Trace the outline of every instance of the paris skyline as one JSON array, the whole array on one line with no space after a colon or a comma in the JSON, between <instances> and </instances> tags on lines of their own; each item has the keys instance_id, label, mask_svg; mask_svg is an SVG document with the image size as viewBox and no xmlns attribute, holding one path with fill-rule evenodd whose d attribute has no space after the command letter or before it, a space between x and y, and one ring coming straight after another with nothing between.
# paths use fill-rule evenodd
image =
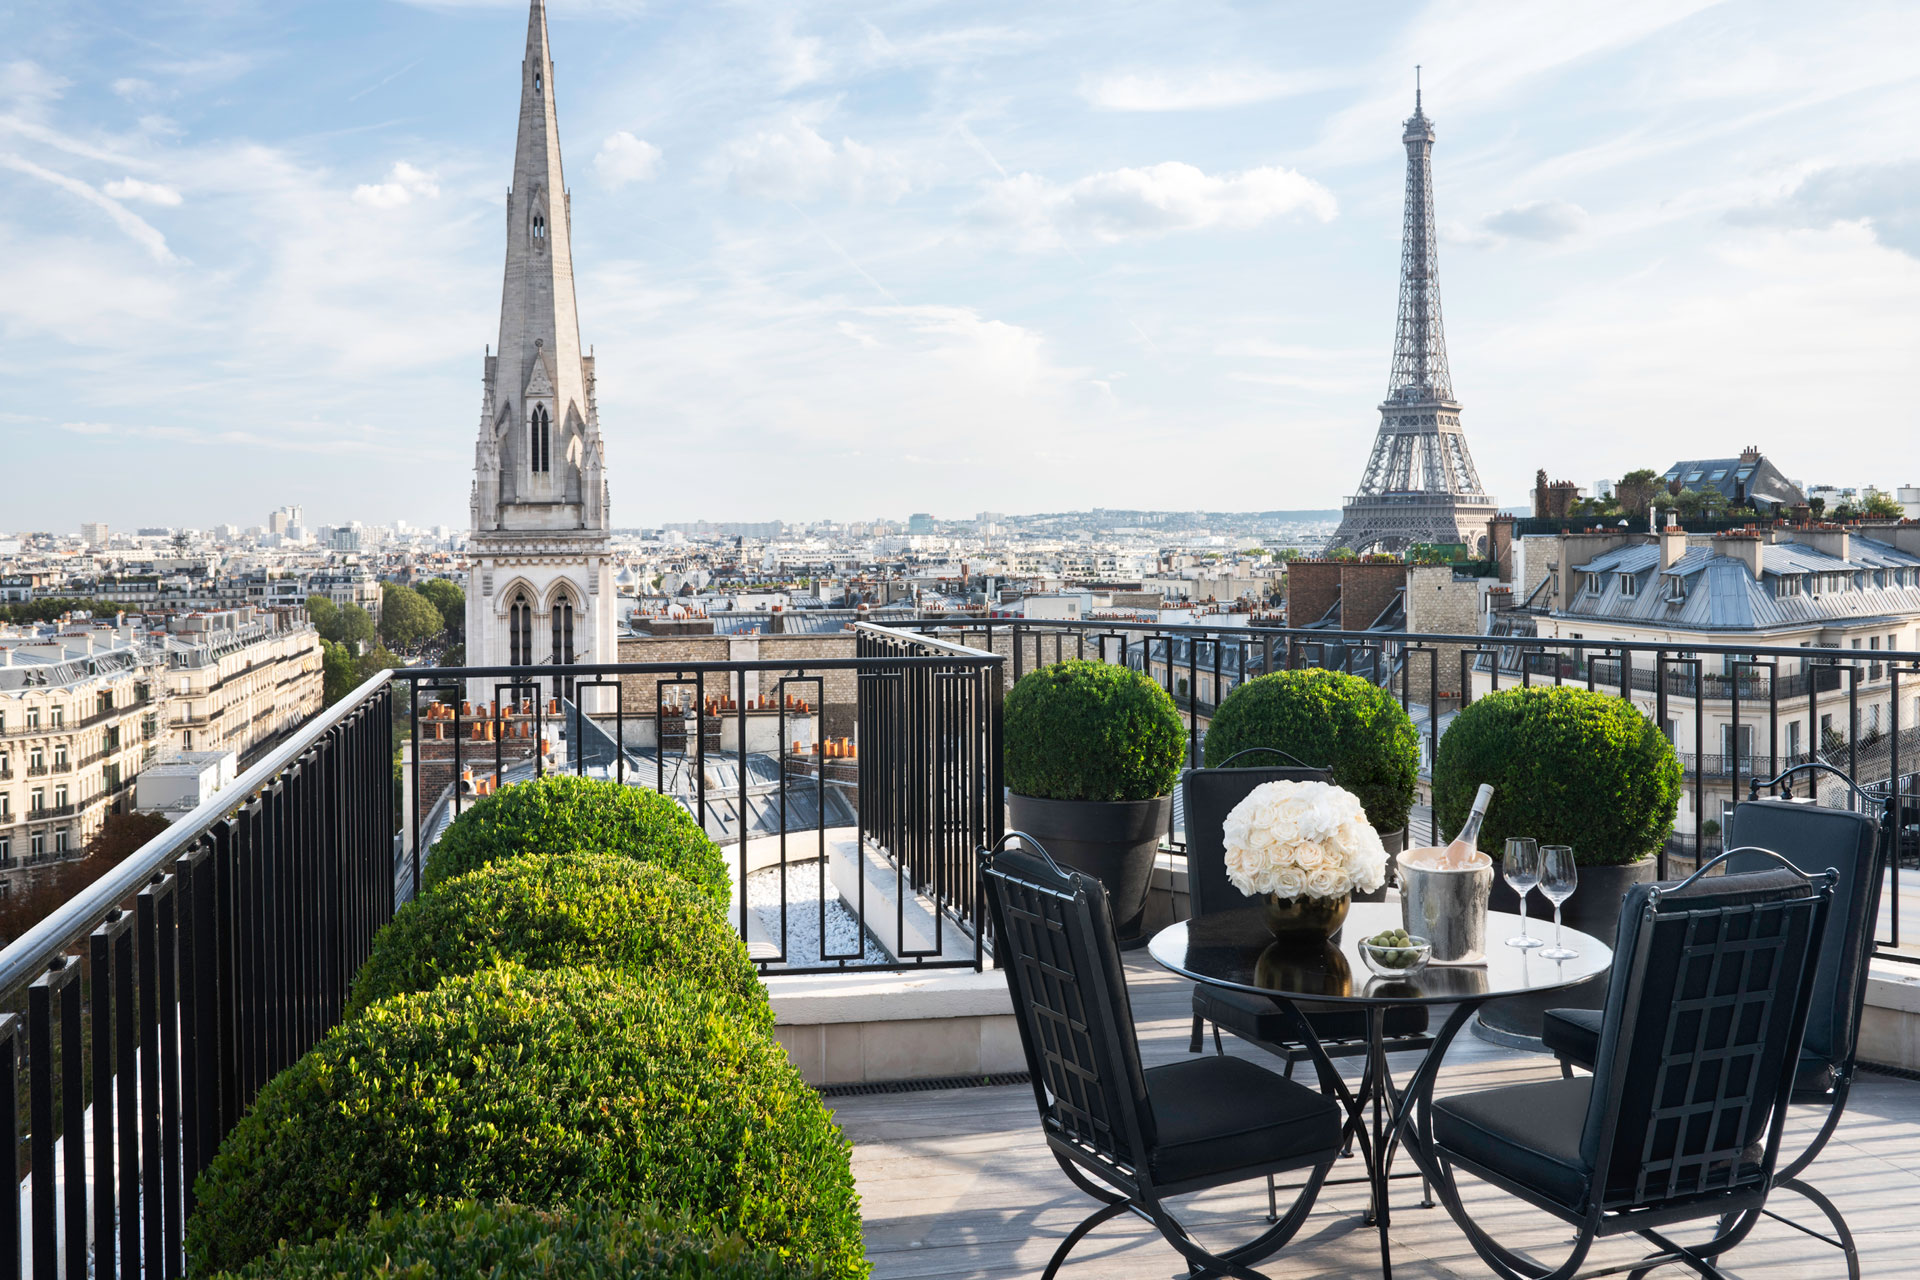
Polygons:
<instances>
[{"instance_id":1,"label":"paris skyline","mask_svg":"<svg viewBox=\"0 0 1920 1280\"><path fill-rule=\"evenodd\" d=\"M1110 22L985 6L838 17L784 8L725 25L692 8L553 3L584 339L596 345L615 523L1107 507L1334 508L1354 486L1371 444L1391 362L1403 157L1397 136L1424 63L1453 381L1488 491L1515 507L1541 465L1574 481L1757 445L1808 481L1907 483L1905 369L1920 333L1911 78L1912 16L1864 7L1821 21L1766 7L1625 6L1579 23L1503 10L1217 13L1191 25L1152 8ZM263 491L361 520L464 524L480 355L498 316L498 226L510 171L522 5L449 3L193 7L84 4L0 16L14 60L0 67L0 221L17 247L0 265L9 403L0 413L12 460L85 479L87 511L60 487L13 492L0 526L243 522ZM1846 454L1817 448L1829 423L1849 432Z\"/></svg>"}]
</instances>

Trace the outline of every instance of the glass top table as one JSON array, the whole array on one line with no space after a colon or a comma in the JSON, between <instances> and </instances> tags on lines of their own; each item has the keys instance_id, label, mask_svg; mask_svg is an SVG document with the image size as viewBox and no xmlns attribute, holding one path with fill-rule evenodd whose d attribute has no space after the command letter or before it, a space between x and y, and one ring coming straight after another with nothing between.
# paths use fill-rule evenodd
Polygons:
<instances>
[{"instance_id":1,"label":"glass top table","mask_svg":"<svg viewBox=\"0 0 1920 1280\"><path fill-rule=\"evenodd\" d=\"M1337 938L1314 951L1276 944L1258 904L1225 912L1205 914L1160 930L1149 942L1149 955L1163 967L1199 982L1290 999L1349 1002L1358 1005L1449 1004L1566 987L1606 972L1613 961L1610 946L1578 930L1564 930L1565 945L1581 953L1573 960L1551 961L1525 950L1504 946L1505 939L1523 932L1518 914L1488 912L1486 964L1477 966L1430 965L1413 975L1388 978L1374 975L1361 956L1360 941L1403 924L1398 904L1354 903Z\"/></svg>"},{"instance_id":2,"label":"glass top table","mask_svg":"<svg viewBox=\"0 0 1920 1280\"><path fill-rule=\"evenodd\" d=\"M1272 997L1286 1010L1301 1039L1311 1050L1323 1089L1340 1101L1349 1116L1343 1134L1357 1140L1371 1194L1367 1220L1378 1229L1383 1278L1392 1279L1388 1192L1396 1150L1407 1148L1423 1176L1431 1172L1420 1144L1413 1108L1428 1106L1440 1061L1456 1034L1479 1007L1501 997L1566 988L1608 972L1613 958L1609 945L1571 928L1562 934L1563 944L1579 953L1573 960L1551 961L1504 943L1523 931L1518 914L1488 912L1485 963L1477 966L1429 965L1414 975L1376 977L1361 958L1360 941L1403 923L1399 904L1354 903L1338 936L1314 949L1276 944L1257 901L1246 907L1203 915L1166 927L1148 942L1149 955L1163 967L1201 983ZM1310 1013L1294 1007L1295 1001L1340 1003L1366 1013L1366 1066L1357 1091L1335 1070L1313 1027ZM1452 1010L1404 1087L1395 1084L1389 1064L1385 1033L1385 1013L1397 1005L1450 1005Z\"/></svg>"}]
</instances>

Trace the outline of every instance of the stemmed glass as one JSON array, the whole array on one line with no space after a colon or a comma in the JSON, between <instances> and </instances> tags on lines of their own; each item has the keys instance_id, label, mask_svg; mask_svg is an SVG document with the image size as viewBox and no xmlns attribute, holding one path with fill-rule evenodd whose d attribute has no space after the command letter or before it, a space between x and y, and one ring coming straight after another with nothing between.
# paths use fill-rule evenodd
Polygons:
<instances>
[{"instance_id":1,"label":"stemmed glass","mask_svg":"<svg viewBox=\"0 0 1920 1280\"><path fill-rule=\"evenodd\" d=\"M1541 875L1539 889L1553 903L1556 935L1554 945L1539 952L1543 958L1558 961L1576 958L1580 953L1562 945L1561 920L1561 904L1574 893L1577 886L1577 871L1571 846L1549 845L1541 848Z\"/></svg>"},{"instance_id":2,"label":"stemmed glass","mask_svg":"<svg viewBox=\"0 0 1920 1280\"><path fill-rule=\"evenodd\" d=\"M1530 892L1541 880L1541 862L1537 842L1531 838L1514 837L1506 839L1502 869L1505 880L1518 896L1522 927L1520 934L1505 941L1507 946L1528 949L1544 946L1543 941L1530 935L1527 925L1527 899Z\"/></svg>"}]
</instances>

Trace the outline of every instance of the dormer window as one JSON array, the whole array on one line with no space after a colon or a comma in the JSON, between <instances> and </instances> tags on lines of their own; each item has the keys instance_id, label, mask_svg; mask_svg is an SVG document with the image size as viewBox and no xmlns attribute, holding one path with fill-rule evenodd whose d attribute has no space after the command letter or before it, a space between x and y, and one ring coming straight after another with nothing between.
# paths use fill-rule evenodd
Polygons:
<instances>
[{"instance_id":1,"label":"dormer window","mask_svg":"<svg viewBox=\"0 0 1920 1280\"><path fill-rule=\"evenodd\" d=\"M1635 575L1628 573L1621 573L1619 577L1621 596L1629 598L1634 597L1637 589L1637 581Z\"/></svg>"}]
</instances>

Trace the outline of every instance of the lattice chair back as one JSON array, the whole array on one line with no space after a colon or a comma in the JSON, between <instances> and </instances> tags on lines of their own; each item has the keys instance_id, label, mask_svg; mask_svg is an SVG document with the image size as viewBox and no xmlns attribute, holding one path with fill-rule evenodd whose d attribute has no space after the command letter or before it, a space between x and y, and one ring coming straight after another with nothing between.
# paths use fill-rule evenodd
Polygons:
<instances>
[{"instance_id":1,"label":"lattice chair back","mask_svg":"<svg viewBox=\"0 0 1920 1280\"><path fill-rule=\"evenodd\" d=\"M1188 882L1192 914L1230 910L1247 902L1246 896L1230 882L1226 874L1223 829L1227 814L1256 787L1272 781L1332 782L1329 770L1302 765L1292 756L1276 748L1254 747L1238 752L1218 766L1187 770L1182 779L1182 805L1185 816ZM1289 765L1271 764L1275 758L1295 762ZM1244 759L1263 763L1235 765Z\"/></svg>"},{"instance_id":2,"label":"lattice chair back","mask_svg":"<svg viewBox=\"0 0 1920 1280\"><path fill-rule=\"evenodd\" d=\"M1624 898L1582 1153L1594 1166L1602 1208L1647 1207L1763 1183L1771 1177L1811 992L1813 955L1831 896L1831 878L1809 879L1777 862L1773 870L1703 879L1699 874L1678 885L1638 885Z\"/></svg>"},{"instance_id":3,"label":"lattice chair back","mask_svg":"<svg viewBox=\"0 0 1920 1280\"><path fill-rule=\"evenodd\" d=\"M1728 870L1738 872L1765 864L1765 857L1734 846L1752 846L1779 854L1808 876L1830 869L1837 871L1833 912L1819 946L1816 977L1803 1048L1831 1066L1851 1065L1861 1018L1882 884L1885 852L1881 823L1861 812L1785 800L1769 799L1744 802L1735 807L1728 829Z\"/></svg>"},{"instance_id":4,"label":"lattice chair back","mask_svg":"<svg viewBox=\"0 0 1920 1280\"><path fill-rule=\"evenodd\" d=\"M1015 1013L1042 1121L1050 1136L1068 1141L1130 1173L1141 1167L1154 1136L1152 1117L1112 921L1104 888L1090 877L1060 869L1030 837L1011 832L1006 841L1024 840L1028 848L1000 848L983 866L983 879L996 930L996 959L1007 971Z\"/></svg>"}]
</instances>

